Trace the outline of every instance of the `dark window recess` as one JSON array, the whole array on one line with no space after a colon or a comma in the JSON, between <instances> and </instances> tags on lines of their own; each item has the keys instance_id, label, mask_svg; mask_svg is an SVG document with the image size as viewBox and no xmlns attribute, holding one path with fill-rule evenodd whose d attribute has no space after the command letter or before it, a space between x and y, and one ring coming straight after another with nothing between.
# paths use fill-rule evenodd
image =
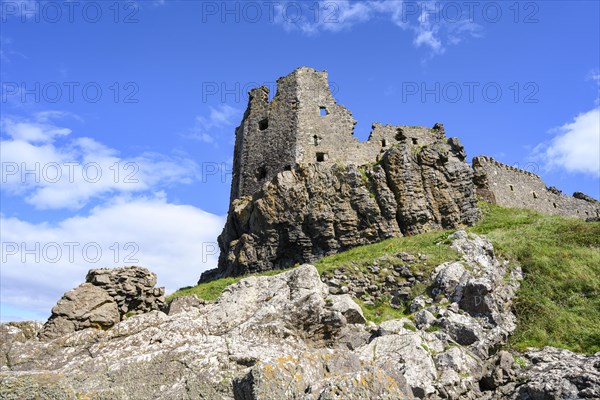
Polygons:
<instances>
[{"instance_id":1,"label":"dark window recess","mask_svg":"<svg viewBox=\"0 0 600 400\"><path fill-rule=\"evenodd\" d=\"M534 192L532 192L533 198L536 199L538 198L537 194Z\"/></svg>"},{"instance_id":2,"label":"dark window recess","mask_svg":"<svg viewBox=\"0 0 600 400\"><path fill-rule=\"evenodd\" d=\"M553 207L556 208L557 208L557 204L555 203L553 203Z\"/></svg>"},{"instance_id":3,"label":"dark window recess","mask_svg":"<svg viewBox=\"0 0 600 400\"><path fill-rule=\"evenodd\" d=\"M414 138L412 138L412 143L415 145L419 144L418 143L418 139Z\"/></svg>"},{"instance_id":4,"label":"dark window recess","mask_svg":"<svg viewBox=\"0 0 600 400\"><path fill-rule=\"evenodd\" d=\"M397 128L396 135L395 134L395 139L399 141L406 139L406 137L402 128Z\"/></svg>"},{"instance_id":5,"label":"dark window recess","mask_svg":"<svg viewBox=\"0 0 600 400\"><path fill-rule=\"evenodd\" d=\"M327 116L329 113L326 108L327 107L321 107L319 108L320 112L320 116Z\"/></svg>"},{"instance_id":6,"label":"dark window recess","mask_svg":"<svg viewBox=\"0 0 600 400\"><path fill-rule=\"evenodd\" d=\"M317 162L322 162L327 160L328 159L328 155L327 153L323 153L320 152L316 153L316 158Z\"/></svg>"},{"instance_id":7,"label":"dark window recess","mask_svg":"<svg viewBox=\"0 0 600 400\"><path fill-rule=\"evenodd\" d=\"M382 147L386 147L387 144L385 139L384 138L381 142Z\"/></svg>"},{"instance_id":8,"label":"dark window recess","mask_svg":"<svg viewBox=\"0 0 600 400\"><path fill-rule=\"evenodd\" d=\"M267 129L268 127L268 119L266 118L264 119L259 121L258 126L260 131L263 131Z\"/></svg>"},{"instance_id":9,"label":"dark window recess","mask_svg":"<svg viewBox=\"0 0 600 400\"><path fill-rule=\"evenodd\" d=\"M314 145L316 146L318 145L320 141L319 142L319 137L316 135L313 136Z\"/></svg>"},{"instance_id":10,"label":"dark window recess","mask_svg":"<svg viewBox=\"0 0 600 400\"><path fill-rule=\"evenodd\" d=\"M514 189L513 185L509 185L511 191L514 191Z\"/></svg>"},{"instance_id":11,"label":"dark window recess","mask_svg":"<svg viewBox=\"0 0 600 400\"><path fill-rule=\"evenodd\" d=\"M257 180L260 181L264 180L266 178L267 174L267 170L265 166L262 166L258 168L257 173Z\"/></svg>"}]
</instances>

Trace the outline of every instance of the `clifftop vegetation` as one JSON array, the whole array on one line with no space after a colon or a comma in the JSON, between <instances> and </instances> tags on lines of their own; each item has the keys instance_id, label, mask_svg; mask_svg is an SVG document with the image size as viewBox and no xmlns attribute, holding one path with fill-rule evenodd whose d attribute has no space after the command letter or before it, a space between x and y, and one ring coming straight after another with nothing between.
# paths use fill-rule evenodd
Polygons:
<instances>
[{"instance_id":1,"label":"clifftop vegetation","mask_svg":"<svg viewBox=\"0 0 600 400\"><path fill-rule=\"evenodd\" d=\"M553 346L590 354L600 351L600 283L600 222L584 222L578 219L544 215L529 210L504 208L482 203L483 220L467 231L486 235L493 244L497 255L521 265L525 276L517 295L515 306L518 319L517 329L509 342L509 346L521 350L530 347ZM416 273L427 275L434 267L442 262L456 260L458 256L450 247L446 238L452 231L441 231L406 237L389 239L378 243L359 247L321 259L316 265L320 273L324 276L337 269L364 275L373 273L369 268L375 260L402 252L423 256L410 268ZM168 300L178 296L195 294L204 300L216 300L225 287L238 281L243 277L222 279L179 290L169 296ZM359 300L366 317L377 322L409 315L409 308L390 307L389 301L379 301L368 304ZM426 284L413 286L412 299L427 290ZM282 271L268 271L262 275L273 275Z\"/></svg>"}]
</instances>

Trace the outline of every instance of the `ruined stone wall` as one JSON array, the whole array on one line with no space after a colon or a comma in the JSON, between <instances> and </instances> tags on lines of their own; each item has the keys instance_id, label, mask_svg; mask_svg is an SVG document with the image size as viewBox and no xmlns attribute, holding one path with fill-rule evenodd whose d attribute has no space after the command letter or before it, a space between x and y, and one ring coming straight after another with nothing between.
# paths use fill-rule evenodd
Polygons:
<instances>
[{"instance_id":1,"label":"ruined stone wall","mask_svg":"<svg viewBox=\"0 0 600 400\"><path fill-rule=\"evenodd\" d=\"M295 165L295 154L297 115L295 109L297 105L297 94L294 85L280 84L273 102L268 102L269 89L265 87L253 89L250 93L248 108L240 125L236 130L231 196L232 200L242 196L251 195L259 190L264 183L270 181L278 173Z\"/></svg>"},{"instance_id":2,"label":"ruined stone wall","mask_svg":"<svg viewBox=\"0 0 600 400\"><path fill-rule=\"evenodd\" d=\"M302 67L277 80L277 92L272 102L268 100L269 90L265 86L251 90L248 107L241 124L236 130L236 142L235 146L231 200L256 193L264 183L270 181L280 172L291 169L298 165L317 163L328 165L339 163L350 163L361 165L379 161L385 151L408 140L414 146L424 146L435 142L444 134L443 127L438 123L434 128L374 124L369 139L362 143L352 135L356 121L349 110L335 101L329 86L327 72Z\"/></svg>"},{"instance_id":3,"label":"ruined stone wall","mask_svg":"<svg viewBox=\"0 0 600 400\"><path fill-rule=\"evenodd\" d=\"M353 135L353 131L356 121L349 110L335 102L328 83L328 76L326 71L319 72L309 68L299 68L290 75L294 77L298 90L299 103L298 112L298 126L297 137L298 143L296 160L298 164L308 164L318 162L329 164L339 161L352 161L352 152L362 144Z\"/></svg>"},{"instance_id":4,"label":"ruined stone wall","mask_svg":"<svg viewBox=\"0 0 600 400\"><path fill-rule=\"evenodd\" d=\"M543 213L584 218L600 217L600 203L591 198L585 200L564 194L553 188L548 188L538 175L499 162L490 157L481 156L473 158L474 180L477 189L477 194L489 202L506 207L531 209Z\"/></svg>"}]
</instances>

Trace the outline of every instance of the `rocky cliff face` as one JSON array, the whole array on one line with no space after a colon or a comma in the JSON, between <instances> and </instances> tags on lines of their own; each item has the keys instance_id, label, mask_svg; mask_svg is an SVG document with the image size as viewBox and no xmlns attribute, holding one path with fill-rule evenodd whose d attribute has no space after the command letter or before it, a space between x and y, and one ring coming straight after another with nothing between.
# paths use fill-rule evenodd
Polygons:
<instances>
[{"instance_id":1,"label":"rocky cliff face","mask_svg":"<svg viewBox=\"0 0 600 400\"><path fill-rule=\"evenodd\" d=\"M313 262L321 257L361 245L377 242L387 238L419 233L440 228L449 229L472 224L478 220L480 214L476 204L471 168L465 161L466 153L457 138L446 139L443 129L433 129L426 145L415 145L409 137L404 140L399 132L400 143L380 155L378 162L361 166L347 163L328 165L314 164L300 165L289 171L281 172L253 196L233 200L225 227L219 238L221 252L218 269L203 274L201 281L287 267L306 262Z\"/></svg>"},{"instance_id":2,"label":"rocky cliff face","mask_svg":"<svg viewBox=\"0 0 600 400\"><path fill-rule=\"evenodd\" d=\"M0 399L50 398L55 399L229 399L234 400L329 399L538 399L596 398L600 393L600 354L589 358L549 347L522 355L526 366L517 366L511 353L495 351L515 328L511 305L521 277L520 269L496 258L490 242L460 231L450 237L454 247L462 256L461 260L440 265L422 281L431 287L431 296L421 296L413 301L411 317L387 321L378 325L366 322L361 310L348 295L331 295L312 265L304 265L273 277L249 277L227 288L216 302L203 302L194 297L179 298L160 311L154 310L127 318L106 329L89 328L63 334L53 339L39 340L40 323L12 323L0 325Z\"/></svg>"}]
</instances>

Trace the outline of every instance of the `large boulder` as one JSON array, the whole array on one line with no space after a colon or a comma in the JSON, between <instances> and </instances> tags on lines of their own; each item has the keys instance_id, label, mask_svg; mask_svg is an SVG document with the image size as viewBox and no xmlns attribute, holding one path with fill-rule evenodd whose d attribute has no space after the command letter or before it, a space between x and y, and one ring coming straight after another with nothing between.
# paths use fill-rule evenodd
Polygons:
<instances>
[{"instance_id":1,"label":"large boulder","mask_svg":"<svg viewBox=\"0 0 600 400\"><path fill-rule=\"evenodd\" d=\"M311 399L332 398L338 389L350 394L355 388L357 395L343 398L363 398L372 392L384 399L400 398L401 393L409 394L410 390L401 376L391 377L368 362L364 362L348 348L365 344L370 336L360 307L346 295L331 296L314 266L303 265L282 274L270 277L248 277L225 289L216 303L186 299L168 315L158 310L126 318L107 330L89 329L67 333L51 340L13 341L0 355L1 378L21 393L36 392L41 372L53 382L52 390L65 387L64 399L73 392L99 399L220 399L259 398L263 399L300 398Z\"/></svg>"},{"instance_id":2,"label":"large boulder","mask_svg":"<svg viewBox=\"0 0 600 400\"><path fill-rule=\"evenodd\" d=\"M57 303L52 309L52 314L42 330L41 337L46 339L59 337L72 332L82 330L88 328L107 329L113 326L121 320L116 301L104 290L89 283L85 283L66 293Z\"/></svg>"},{"instance_id":3,"label":"large boulder","mask_svg":"<svg viewBox=\"0 0 600 400\"><path fill-rule=\"evenodd\" d=\"M135 314L139 314L155 310L161 310L164 306L165 302L164 295L164 288L156 288L157 279L156 275L145 268L136 266L131 266L116 269L112 268L91 269L88 273L85 281L105 290L117 303L120 315Z\"/></svg>"},{"instance_id":4,"label":"large boulder","mask_svg":"<svg viewBox=\"0 0 600 400\"><path fill-rule=\"evenodd\" d=\"M52 314L40 333L40 337L44 339L56 338L71 332L82 330L88 328L107 329L115 325L126 316L148 312L152 310L161 310L164 306L164 288L155 288L156 282L156 275L143 267L131 266L113 269L106 268L90 270L86 277L86 282L66 293L52 309Z\"/></svg>"}]
</instances>

